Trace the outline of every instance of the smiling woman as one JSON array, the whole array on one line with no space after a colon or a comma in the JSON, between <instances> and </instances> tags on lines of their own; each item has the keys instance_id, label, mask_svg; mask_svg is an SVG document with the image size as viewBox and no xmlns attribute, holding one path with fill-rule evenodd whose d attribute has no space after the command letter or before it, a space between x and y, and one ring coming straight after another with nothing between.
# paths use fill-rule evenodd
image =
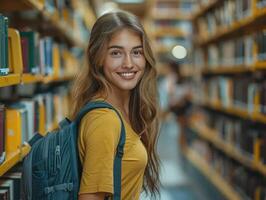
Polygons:
<instances>
[{"instance_id":1,"label":"smiling woman","mask_svg":"<svg viewBox=\"0 0 266 200\"><path fill-rule=\"evenodd\" d=\"M126 93L128 93L124 95L129 95L130 91L135 88L137 84L140 80L144 72L145 68L146 62L143 52L142 43L139 34L129 29L123 29L116 33L111 39L108 45L108 49L107 54L104 61L103 68L104 74L109 83L113 85L110 88L110 95L116 95Z\"/></svg>"},{"instance_id":2,"label":"smiling woman","mask_svg":"<svg viewBox=\"0 0 266 200\"><path fill-rule=\"evenodd\" d=\"M121 193L117 194L114 173L114 161L117 147L120 135L121 125L119 119L113 110L105 109L98 109L87 113L81 122L78 142L80 159L83 167L79 195L80 199L95 200L107 198L118 199L131 199L135 200L139 199L140 193L143 189L148 192L155 198L158 193L159 180L158 171L159 166L155 143L156 144L158 135L157 104L157 95L155 63L152 51L145 32L137 17L127 12L120 11L106 14L98 19L93 27L87 51L87 64L80 73L76 79L72 90L73 106L72 118L74 118L79 110L88 102L99 100L107 102L115 108L122 117L123 124L125 125L126 136L122 161L121 178Z\"/></svg>"}]
</instances>

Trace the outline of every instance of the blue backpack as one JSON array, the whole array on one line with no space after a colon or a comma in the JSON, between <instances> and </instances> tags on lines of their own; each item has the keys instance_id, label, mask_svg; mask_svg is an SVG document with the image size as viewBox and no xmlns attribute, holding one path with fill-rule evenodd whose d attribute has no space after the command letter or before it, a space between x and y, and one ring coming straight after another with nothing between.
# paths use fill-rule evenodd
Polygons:
<instances>
[{"instance_id":1,"label":"blue backpack","mask_svg":"<svg viewBox=\"0 0 266 200\"><path fill-rule=\"evenodd\" d=\"M107 108L115 110L121 121L121 131L114 162L114 170L113 174L114 178L114 193L113 200L121 200L121 162L123 154L123 149L125 142L125 128L121 117L117 111L108 103L101 101L94 101L85 105L78 114L75 120L71 121L66 118L61 122L59 124L60 129L47 133L46 137L37 134L30 140L31 149L30 153L24 158L22 173L22 200L77 200L82 169L81 164L79 159L77 143L79 124L83 116L88 112L94 109L101 108Z\"/></svg>"}]
</instances>

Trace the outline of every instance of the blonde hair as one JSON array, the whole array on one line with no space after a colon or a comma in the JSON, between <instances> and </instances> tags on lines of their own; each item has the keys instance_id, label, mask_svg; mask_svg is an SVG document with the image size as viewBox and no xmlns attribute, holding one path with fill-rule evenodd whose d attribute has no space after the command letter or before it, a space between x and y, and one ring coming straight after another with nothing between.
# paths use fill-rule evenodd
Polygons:
<instances>
[{"instance_id":1,"label":"blonde hair","mask_svg":"<svg viewBox=\"0 0 266 200\"><path fill-rule=\"evenodd\" d=\"M157 86L156 81L157 73L155 67L155 60L146 34L143 27L137 17L130 13L122 11L108 13L98 18L92 29L88 47L86 54L86 65L80 72L76 78L72 90L72 103L73 108L71 116L72 120L76 116L77 112L88 102L96 98L100 94L102 95L107 94L108 83L103 74L103 69L102 65L105 53L106 53L108 43L114 34L123 29L129 29L134 31L140 35L142 42L144 54L146 61L146 66L143 76L140 81L131 93L129 105L130 121L134 130L141 135L141 139L147 150L148 156L148 162L144 176L144 189L147 194L148 189L154 197L159 193L159 160L156 150L156 146L158 137L157 98Z\"/></svg>"}]
</instances>

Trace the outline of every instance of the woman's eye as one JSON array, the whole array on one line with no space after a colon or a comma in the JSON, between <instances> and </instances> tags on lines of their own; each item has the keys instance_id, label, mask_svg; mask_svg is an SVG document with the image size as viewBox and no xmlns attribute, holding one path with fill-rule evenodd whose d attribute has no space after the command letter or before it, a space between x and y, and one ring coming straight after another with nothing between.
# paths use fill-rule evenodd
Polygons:
<instances>
[{"instance_id":1,"label":"woman's eye","mask_svg":"<svg viewBox=\"0 0 266 200\"><path fill-rule=\"evenodd\" d=\"M133 53L134 56L139 56L143 54L142 50L134 50Z\"/></svg>"},{"instance_id":2,"label":"woman's eye","mask_svg":"<svg viewBox=\"0 0 266 200\"><path fill-rule=\"evenodd\" d=\"M119 51L112 51L111 54L113 56L120 56L121 54L121 52Z\"/></svg>"}]
</instances>

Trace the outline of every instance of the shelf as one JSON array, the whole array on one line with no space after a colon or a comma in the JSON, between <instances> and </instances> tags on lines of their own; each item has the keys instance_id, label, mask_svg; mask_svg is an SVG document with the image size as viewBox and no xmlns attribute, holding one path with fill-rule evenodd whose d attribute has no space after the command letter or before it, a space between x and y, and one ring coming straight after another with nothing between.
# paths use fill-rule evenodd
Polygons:
<instances>
[{"instance_id":1,"label":"shelf","mask_svg":"<svg viewBox=\"0 0 266 200\"><path fill-rule=\"evenodd\" d=\"M188 37L189 34L185 32L179 28L163 27L161 28L156 28L156 31L154 31L154 37L170 37L168 36L173 37L184 37L182 38Z\"/></svg>"},{"instance_id":2,"label":"shelf","mask_svg":"<svg viewBox=\"0 0 266 200\"><path fill-rule=\"evenodd\" d=\"M209 102L200 103L194 102L197 105L207 107L214 110L235 116L246 119L261 123L266 124L266 115L259 113L250 113L247 111L246 110L231 106L229 107L223 107L218 101L217 103Z\"/></svg>"},{"instance_id":3,"label":"shelf","mask_svg":"<svg viewBox=\"0 0 266 200\"><path fill-rule=\"evenodd\" d=\"M20 82L20 74L9 74L11 75L4 76L0 76L0 87L4 87L13 85L21 83Z\"/></svg>"},{"instance_id":4,"label":"shelf","mask_svg":"<svg viewBox=\"0 0 266 200\"><path fill-rule=\"evenodd\" d=\"M178 13L180 12L172 13L161 13L155 12L157 13L153 14L153 20L181 20L179 21L184 20L184 21L188 20L187 21L191 20L191 16L185 13Z\"/></svg>"},{"instance_id":5,"label":"shelf","mask_svg":"<svg viewBox=\"0 0 266 200\"><path fill-rule=\"evenodd\" d=\"M205 68L202 70L202 74L207 75L212 75L229 74L235 74L251 72L255 71L255 67L253 66L246 66L242 65L244 66L236 66L228 67L224 67L220 66L222 67L209 68Z\"/></svg>"},{"instance_id":6,"label":"shelf","mask_svg":"<svg viewBox=\"0 0 266 200\"><path fill-rule=\"evenodd\" d=\"M266 11L264 8L263 10L256 12L258 13L254 15L246 18L239 21L234 22L233 25L227 28L220 28L220 29L216 31L216 34L208 36L206 40L206 38L200 38L200 37L196 40L199 46L205 46L209 44L217 41L223 38L233 34L239 34L239 32L243 32L242 33L246 32L247 27L251 28L252 25L256 25L266 23L262 20L266 17ZM262 21L259 23L257 22Z\"/></svg>"},{"instance_id":7,"label":"shelf","mask_svg":"<svg viewBox=\"0 0 266 200\"><path fill-rule=\"evenodd\" d=\"M208 163L201 158L200 157L195 151L190 149L186 149L184 153L185 157L205 176L227 199L232 200L240 200L242 199L240 195L234 190L232 188L229 183L220 176L215 170L210 167Z\"/></svg>"},{"instance_id":8,"label":"shelf","mask_svg":"<svg viewBox=\"0 0 266 200\"><path fill-rule=\"evenodd\" d=\"M0 177L10 169L14 166L20 161L28 154L30 150L30 146L27 144L26 144L22 147L21 151L19 148L16 152L9 154L6 155L6 159L0 166Z\"/></svg>"},{"instance_id":9,"label":"shelf","mask_svg":"<svg viewBox=\"0 0 266 200\"><path fill-rule=\"evenodd\" d=\"M40 75L26 74L22 74L21 79L21 84L25 84L32 83L40 82L42 80L42 76Z\"/></svg>"},{"instance_id":10,"label":"shelf","mask_svg":"<svg viewBox=\"0 0 266 200\"><path fill-rule=\"evenodd\" d=\"M74 76L73 75L69 75L67 76L60 77L52 76L47 76L42 78L42 82L46 84L48 83L57 82L68 81L74 79Z\"/></svg>"},{"instance_id":11,"label":"shelf","mask_svg":"<svg viewBox=\"0 0 266 200\"><path fill-rule=\"evenodd\" d=\"M266 176L266 166L262 163L257 162L241 153L242 152L233 146L233 145L226 142L222 139L219 137L219 133L215 130L210 129L210 128L205 125L197 123L192 121L190 124L191 129L195 131L199 136L215 145L218 149L247 167L257 171L265 176Z\"/></svg>"}]
</instances>

